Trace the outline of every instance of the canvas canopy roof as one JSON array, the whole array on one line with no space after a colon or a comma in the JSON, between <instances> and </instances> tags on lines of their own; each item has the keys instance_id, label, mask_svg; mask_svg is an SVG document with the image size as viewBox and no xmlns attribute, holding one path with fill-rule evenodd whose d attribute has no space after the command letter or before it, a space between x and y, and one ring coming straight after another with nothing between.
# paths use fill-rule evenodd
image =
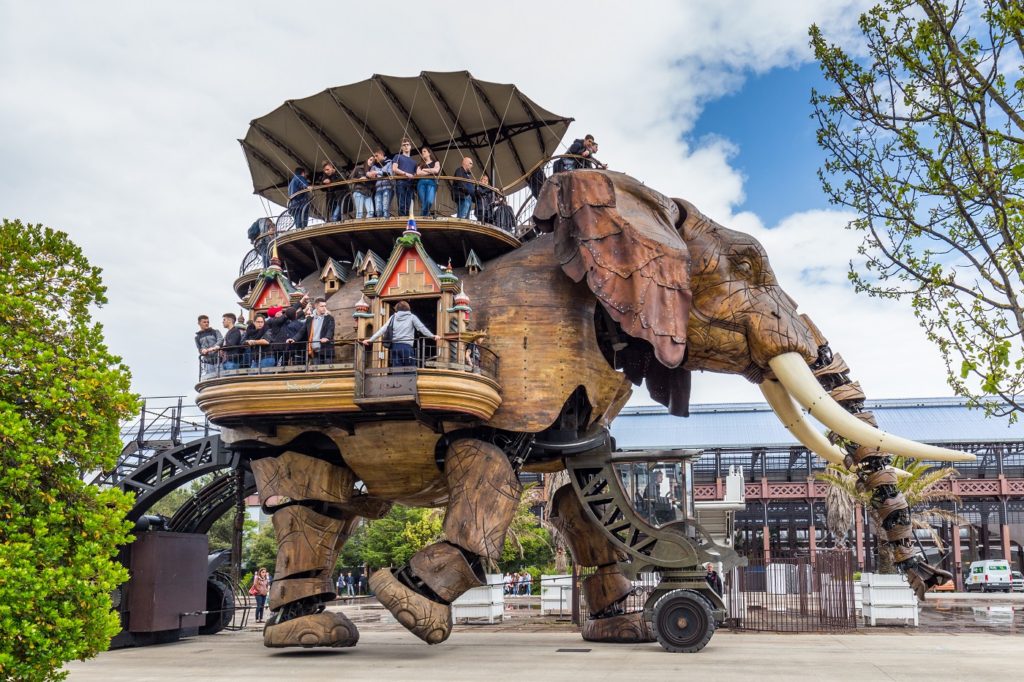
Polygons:
<instances>
[{"instance_id":1,"label":"canvas canopy roof","mask_svg":"<svg viewBox=\"0 0 1024 682\"><path fill-rule=\"evenodd\" d=\"M358 83L331 88L305 99L289 100L268 114L252 121L244 140L240 140L250 169L255 193L283 206L287 204L287 185L295 167L301 165L315 172L328 159L344 173L379 147L389 156L397 153L402 136L409 136L417 149L424 145L431 147L442 166L442 175L452 175L465 155L474 159L476 173L491 172L491 184L511 192L525 186L523 176L554 153L572 119L543 109L519 91L515 85L481 81L464 72L425 72L413 77L374 76Z\"/></svg>"}]
</instances>

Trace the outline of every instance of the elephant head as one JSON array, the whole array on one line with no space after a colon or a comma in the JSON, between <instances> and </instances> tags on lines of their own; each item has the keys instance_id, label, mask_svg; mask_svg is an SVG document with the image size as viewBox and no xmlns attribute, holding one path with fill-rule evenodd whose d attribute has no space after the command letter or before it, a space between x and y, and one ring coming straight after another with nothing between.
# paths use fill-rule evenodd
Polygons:
<instances>
[{"instance_id":1,"label":"elephant head","mask_svg":"<svg viewBox=\"0 0 1024 682\"><path fill-rule=\"evenodd\" d=\"M846 394L847 406L832 396L838 383L824 388L814 374L841 374L847 384L843 361L833 362L825 340L779 285L763 248L752 236L720 226L685 201L666 197L625 174L594 170L582 170L554 175L542 188L533 217L538 231L554 232L557 258L566 274L576 281L585 280L611 319L630 340L618 345L615 361L635 383L645 379L652 397L668 406L673 414L686 414L678 386L684 386L688 402L689 370L696 369L739 374L759 385L785 426L805 445L830 461L842 461L844 454L806 422L794 399L838 435L873 449L914 457L957 461L974 456L912 442L881 431L850 413L849 406L864 402L858 387Z\"/></svg>"}]
</instances>

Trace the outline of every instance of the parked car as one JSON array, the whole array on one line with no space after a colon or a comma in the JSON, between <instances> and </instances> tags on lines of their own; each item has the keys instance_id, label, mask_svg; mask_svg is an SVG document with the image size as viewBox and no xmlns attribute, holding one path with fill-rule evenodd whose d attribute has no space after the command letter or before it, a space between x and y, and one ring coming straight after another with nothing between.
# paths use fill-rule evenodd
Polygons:
<instances>
[{"instance_id":1,"label":"parked car","mask_svg":"<svg viewBox=\"0 0 1024 682\"><path fill-rule=\"evenodd\" d=\"M972 562L969 569L967 581L965 583L965 588L967 592L976 591L986 592L995 591L1010 592L1012 583L1011 578L1011 572L1009 562L1005 560L986 560Z\"/></svg>"},{"instance_id":2,"label":"parked car","mask_svg":"<svg viewBox=\"0 0 1024 682\"><path fill-rule=\"evenodd\" d=\"M1024 592L1024 574L1019 571L1011 571L1011 591L1016 592Z\"/></svg>"}]
</instances>

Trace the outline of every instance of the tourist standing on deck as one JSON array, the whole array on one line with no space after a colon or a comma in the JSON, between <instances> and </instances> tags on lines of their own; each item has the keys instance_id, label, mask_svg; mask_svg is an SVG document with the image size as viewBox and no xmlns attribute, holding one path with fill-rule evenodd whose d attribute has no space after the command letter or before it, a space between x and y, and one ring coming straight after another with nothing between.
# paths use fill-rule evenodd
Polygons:
<instances>
[{"instance_id":1,"label":"tourist standing on deck","mask_svg":"<svg viewBox=\"0 0 1024 682\"><path fill-rule=\"evenodd\" d=\"M374 205L373 201L374 191L374 183L370 181L353 183L352 192L356 220L374 217ZM371 156L366 161L355 166L350 177L353 180L362 180L368 178L368 173L374 162L375 158Z\"/></svg>"},{"instance_id":2,"label":"tourist standing on deck","mask_svg":"<svg viewBox=\"0 0 1024 682\"><path fill-rule=\"evenodd\" d=\"M476 186L474 182L460 181L454 181L453 195L457 203L457 217L463 219L468 219L471 207L476 194ZM472 170L473 166L473 160L468 156L463 158L460 168L456 169L455 176L469 180L473 180Z\"/></svg>"},{"instance_id":3,"label":"tourist standing on deck","mask_svg":"<svg viewBox=\"0 0 1024 682\"><path fill-rule=\"evenodd\" d=\"M431 214L435 202L437 183L436 176L440 174L441 167L439 162L434 157L432 151L429 147L423 146L420 151L421 161L417 168L416 174L419 179L417 183L417 192L421 206L420 215L427 216Z\"/></svg>"},{"instance_id":4,"label":"tourist standing on deck","mask_svg":"<svg viewBox=\"0 0 1024 682\"><path fill-rule=\"evenodd\" d=\"M393 190L392 170L393 166L391 160L385 158L383 150L379 149L374 152L373 161L366 177L375 179L374 212L375 217L390 217L390 206Z\"/></svg>"},{"instance_id":5,"label":"tourist standing on deck","mask_svg":"<svg viewBox=\"0 0 1024 682\"><path fill-rule=\"evenodd\" d=\"M318 297L315 302L314 314L305 318L303 325L287 342L298 344L299 349L296 353L296 357L301 357L308 347L310 354L308 360L317 364L330 364L334 362L334 344L335 322L333 316L328 313L326 301L323 297Z\"/></svg>"},{"instance_id":6,"label":"tourist standing on deck","mask_svg":"<svg viewBox=\"0 0 1024 682\"><path fill-rule=\"evenodd\" d=\"M225 313L222 318L222 325L226 331L223 338L223 368L227 370L230 369L238 369L242 362L243 355L242 340L245 330L244 325L238 325L236 315L232 313Z\"/></svg>"},{"instance_id":7,"label":"tourist standing on deck","mask_svg":"<svg viewBox=\"0 0 1024 682\"><path fill-rule=\"evenodd\" d=\"M219 361L219 353L222 342L222 337L219 331L210 327L208 315L200 315L197 319L200 328L195 335L195 343L200 355L201 374L203 378L216 373Z\"/></svg>"},{"instance_id":8,"label":"tourist standing on deck","mask_svg":"<svg viewBox=\"0 0 1024 682\"><path fill-rule=\"evenodd\" d=\"M408 302L403 300L396 303L396 311L382 327L368 339L362 341L363 346L368 346L381 337L390 329L391 347L391 356L390 363L391 367L416 366L416 361L413 345L416 331L439 342L440 338L426 327L418 317L411 312L411 308Z\"/></svg>"},{"instance_id":9,"label":"tourist standing on deck","mask_svg":"<svg viewBox=\"0 0 1024 682\"><path fill-rule=\"evenodd\" d=\"M341 184L344 179L341 173L339 173L331 162L325 161L322 167L322 173L319 179L319 183L323 185L337 184L337 187L327 190L325 196L329 218L330 222L336 222L342 219L344 201L346 193L345 185Z\"/></svg>"},{"instance_id":10,"label":"tourist standing on deck","mask_svg":"<svg viewBox=\"0 0 1024 682\"><path fill-rule=\"evenodd\" d=\"M398 208L398 216L406 216L410 211L413 194L414 179L416 175L417 167L416 161L411 157L412 144L410 138L402 138L400 152L392 158L392 168L394 176L398 179L396 185Z\"/></svg>"},{"instance_id":11,"label":"tourist standing on deck","mask_svg":"<svg viewBox=\"0 0 1024 682\"><path fill-rule=\"evenodd\" d=\"M297 228L303 228L307 226L309 205L311 200L309 193L304 191L309 187L309 171L305 168L301 166L295 168L294 173L288 187L288 209L293 218L294 223Z\"/></svg>"}]
</instances>

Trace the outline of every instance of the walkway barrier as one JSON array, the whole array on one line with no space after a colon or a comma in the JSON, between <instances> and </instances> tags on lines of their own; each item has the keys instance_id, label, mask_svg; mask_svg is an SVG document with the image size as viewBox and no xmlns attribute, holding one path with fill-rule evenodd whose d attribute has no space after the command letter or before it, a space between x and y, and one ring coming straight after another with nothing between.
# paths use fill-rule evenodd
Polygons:
<instances>
[{"instance_id":1,"label":"walkway barrier","mask_svg":"<svg viewBox=\"0 0 1024 682\"><path fill-rule=\"evenodd\" d=\"M853 575L854 563L852 552L845 550L820 550L813 556L765 559L749 558L747 566L738 568L725 578L725 596L728 611L727 622L737 629L779 632L839 632L857 628Z\"/></svg>"}]
</instances>

